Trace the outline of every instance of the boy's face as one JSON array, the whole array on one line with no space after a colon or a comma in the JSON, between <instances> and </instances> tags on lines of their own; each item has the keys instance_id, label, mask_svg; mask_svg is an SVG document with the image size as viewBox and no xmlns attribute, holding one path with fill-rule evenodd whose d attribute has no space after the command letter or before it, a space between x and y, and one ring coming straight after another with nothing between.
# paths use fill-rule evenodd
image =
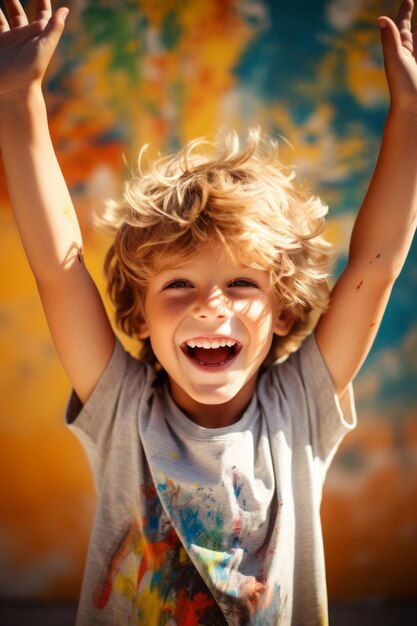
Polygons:
<instances>
[{"instance_id":1,"label":"boy's face","mask_svg":"<svg viewBox=\"0 0 417 626\"><path fill-rule=\"evenodd\" d=\"M152 278L148 286L145 301L145 322L139 335L143 338L149 335L155 356L168 374L173 399L194 421L208 427L228 425L240 418L254 391L257 373L269 351L274 333L286 335L291 328L292 316L280 312L278 299L271 286L268 272L235 264L218 244L205 247L188 261L161 271ZM217 417L213 420L209 416L214 412ZM219 411L214 405L223 405Z\"/></svg>"}]
</instances>

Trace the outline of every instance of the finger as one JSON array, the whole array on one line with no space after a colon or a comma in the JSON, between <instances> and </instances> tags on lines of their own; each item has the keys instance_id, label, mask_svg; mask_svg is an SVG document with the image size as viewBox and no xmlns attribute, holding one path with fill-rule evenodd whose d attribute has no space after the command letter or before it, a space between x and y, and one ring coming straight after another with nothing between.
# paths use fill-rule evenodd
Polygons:
<instances>
[{"instance_id":1,"label":"finger","mask_svg":"<svg viewBox=\"0 0 417 626\"><path fill-rule=\"evenodd\" d=\"M45 19L49 20L52 14L51 2L48 0L37 0L35 7L35 20L40 20Z\"/></svg>"},{"instance_id":2,"label":"finger","mask_svg":"<svg viewBox=\"0 0 417 626\"><path fill-rule=\"evenodd\" d=\"M395 22L399 30L400 34L404 33L405 34L411 32L411 22L414 5L413 0L403 0L401 5L397 16Z\"/></svg>"},{"instance_id":3,"label":"finger","mask_svg":"<svg viewBox=\"0 0 417 626\"><path fill-rule=\"evenodd\" d=\"M0 33L5 32L10 30L10 28L6 17L4 13L0 7Z\"/></svg>"},{"instance_id":4,"label":"finger","mask_svg":"<svg viewBox=\"0 0 417 626\"><path fill-rule=\"evenodd\" d=\"M401 39L404 50L405 49L412 54L414 49L412 28L411 23L414 6L413 0L403 0L401 5L395 22L397 26Z\"/></svg>"},{"instance_id":5,"label":"finger","mask_svg":"<svg viewBox=\"0 0 417 626\"><path fill-rule=\"evenodd\" d=\"M395 21L385 16L381 16L377 21L381 29L381 38L384 51L392 45L395 49L398 56L405 52L412 55L414 50L413 37L411 30L411 22L414 5L413 0L403 0Z\"/></svg>"},{"instance_id":6,"label":"finger","mask_svg":"<svg viewBox=\"0 0 417 626\"><path fill-rule=\"evenodd\" d=\"M27 25L28 21L26 14L19 0L4 0L11 28Z\"/></svg>"}]
</instances>

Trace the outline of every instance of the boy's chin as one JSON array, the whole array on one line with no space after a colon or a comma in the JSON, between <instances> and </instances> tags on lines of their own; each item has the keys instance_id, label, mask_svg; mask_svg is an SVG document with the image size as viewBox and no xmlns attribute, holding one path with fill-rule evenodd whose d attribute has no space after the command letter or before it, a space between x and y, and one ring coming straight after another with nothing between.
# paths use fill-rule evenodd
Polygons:
<instances>
[{"instance_id":1,"label":"boy's chin","mask_svg":"<svg viewBox=\"0 0 417 626\"><path fill-rule=\"evenodd\" d=\"M181 389L181 393L176 395L187 396L192 401L202 405L220 405L232 401L238 396L242 388L242 386L235 388L229 385L222 386L216 385L205 385L197 388L195 387L188 389Z\"/></svg>"},{"instance_id":2,"label":"boy's chin","mask_svg":"<svg viewBox=\"0 0 417 626\"><path fill-rule=\"evenodd\" d=\"M217 384L194 385L184 389L171 380L171 393L173 398L177 405L187 413L193 413L201 409L204 413L204 408L213 409L217 406L223 406L223 411L228 407L237 416L244 411L252 396L254 389L256 379L256 375L248 381L231 383L221 385Z\"/></svg>"},{"instance_id":3,"label":"boy's chin","mask_svg":"<svg viewBox=\"0 0 417 626\"><path fill-rule=\"evenodd\" d=\"M216 388L212 390L205 390L194 394L190 396L193 401L199 404L206 406L211 406L222 405L233 401L238 398L240 390L235 392Z\"/></svg>"}]
</instances>

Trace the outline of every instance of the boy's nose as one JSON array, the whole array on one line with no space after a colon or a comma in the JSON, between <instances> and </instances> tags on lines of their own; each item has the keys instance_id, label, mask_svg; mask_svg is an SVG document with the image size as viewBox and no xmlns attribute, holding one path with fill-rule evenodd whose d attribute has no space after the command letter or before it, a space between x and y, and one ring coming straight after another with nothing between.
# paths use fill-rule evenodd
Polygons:
<instances>
[{"instance_id":1,"label":"boy's nose","mask_svg":"<svg viewBox=\"0 0 417 626\"><path fill-rule=\"evenodd\" d=\"M194 305L193 310L193 314L196 318L203 319L208 319L212 318L217 319L222 319L230 316L230 304L224 294L220 291L213 291L198 300Z\"/></svg>"}]
</instances>

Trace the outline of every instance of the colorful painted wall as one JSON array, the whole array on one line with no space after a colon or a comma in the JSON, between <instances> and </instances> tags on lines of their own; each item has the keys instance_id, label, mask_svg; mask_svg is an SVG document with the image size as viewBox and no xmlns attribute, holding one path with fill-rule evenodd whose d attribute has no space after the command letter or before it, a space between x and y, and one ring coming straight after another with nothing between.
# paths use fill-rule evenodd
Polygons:
<instances>
[{"instance_id":1,"label":"colorful painted wall","mask_svg":"<svg viewBox=\"0 0 417 626\"><path fill-rule=\"evenodd\" d=\"M66 32L52 66L46 86L51 130L63 169L77 207L85 239L86 261L104 294L101 266L108 241L93 231L92 214L107 197L118 194L127 166L144 142L172 150L196 135L211 134L220 126L229 125L241 130L258 123L265 131L288 138L295 150L282 143L283 158L295 163L299 176L308 180L330 206L329 236L339 250L337 273L345 260L350 230L373 167L387 104L376 16L396 11L393 0L301 0L294 2L259 0L71 0ZM94 496L88 467L78 443L63 425L63 414L69 387L55 354L12 219L3 180L0 176L0 477L0 595L9 598L73 599L77 596L94 505ZM323 514L330 597L335 600L367 596L394 597L417 595L417 314L416 310L417 250L415 245L394 293L375 346L355 385L360 427L346 439L330 471L323 504Z\"/></svg>"}]
</instances>

